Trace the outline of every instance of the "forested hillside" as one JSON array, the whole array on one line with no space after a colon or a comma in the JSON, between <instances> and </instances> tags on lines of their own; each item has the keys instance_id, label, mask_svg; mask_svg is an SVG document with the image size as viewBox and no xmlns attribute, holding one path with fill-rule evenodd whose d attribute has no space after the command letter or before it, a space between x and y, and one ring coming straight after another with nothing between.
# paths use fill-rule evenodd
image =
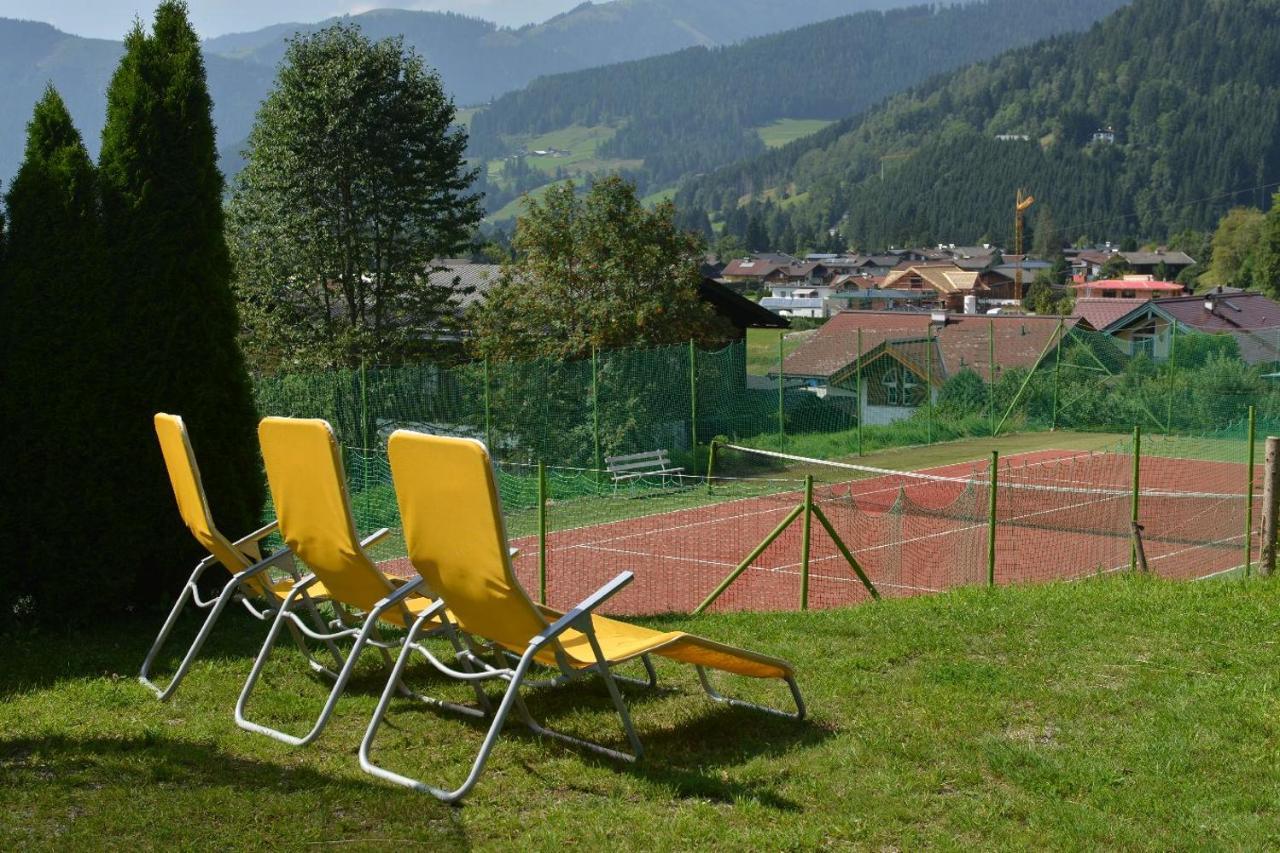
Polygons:
<instances>
[{"instance_id":1,"label":"forested hillside","mask_svg":"<svg viewBox=\"0 0 1280 853\"><path fill-rule=\"evenodd\" d=\"M1210 229L1226 209L1242 203L1264 208L1280 178L1280 0L1137 0L1088 32L1059 37L934 80L786 148L688 183L677 202L724 220L729 231L745 235L752 221L772 234L821 235L835 227L856 246L1010 239L1013 197L1018 187L1028 188L1051 213L1064 238L1162 238L1187 228ZM1094 137L1099 130L1113 130L1115 139Z\"/></svg>"},{"instance_id":2,"label":"forested hillside","mask_svg":"<svg viewBox=\"0 0 1280 853\"><path fill-rule=\"evenodd\" d=\"M538 79L523 90L505 95L472 117L471 153L477 159L496 159L519 151L524 140L572 126L609 126L614 133L593 152L607 162L644 161L631 174L649 189L765 152L759 128L781 119L838 119L860 111L911 84L1050 35L1082 29L1123 5L1128 0L1081 0L1066 5L1056 0L986 0L968 5L944 6L917 5L897 10L856 14L719 49L692 48L669 55ZM532 183L517 186L510 173L490 188L494 202Z\"/></svg>"}]
</instances>

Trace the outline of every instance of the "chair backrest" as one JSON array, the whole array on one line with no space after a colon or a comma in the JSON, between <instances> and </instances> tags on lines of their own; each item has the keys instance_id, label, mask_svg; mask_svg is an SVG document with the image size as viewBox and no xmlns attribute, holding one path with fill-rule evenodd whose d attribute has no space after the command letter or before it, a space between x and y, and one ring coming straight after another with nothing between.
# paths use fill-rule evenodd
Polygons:
<instances>
[{"instance_id":1,"label":"chair backrest","mask_svg":"<svg viewBox=\"0 0 1280 853\"><path fill-rule=\"evenodd\" d=\"M234 574L248 567L251 563L248 556L238 551L230 541L220 533L213 521L199 471L184 422L180 416L157 412L153 421L181 518L198 542L230 572Z\"/></svg>"},{"instance_id":2,"label":"chair backrest","mask_svg":"<svg viewBox=\"0 0 1280 853\"><path fill-rule=\"evenodd\" d=\"M464 631L519 649L548 625L518 581L511 566L497 489L485 445L472 439L431 436L400 429L389 438L388 453L409 559L434 592L441 597Z\"/></svg>"},{"instance_id":3,"label":"chair backrest","mask_svg":"<svg viewBox=\"0 0 1280 853\"><path fill-rule=\"evenodd\" d=\"M289 548L318 576L335 600L367 611L393 590L390 583L361 548L352 513L338 444L329 424L321 419L264 418L259 425L259 441L281 534Z\"/></svg>"}]
</instances>

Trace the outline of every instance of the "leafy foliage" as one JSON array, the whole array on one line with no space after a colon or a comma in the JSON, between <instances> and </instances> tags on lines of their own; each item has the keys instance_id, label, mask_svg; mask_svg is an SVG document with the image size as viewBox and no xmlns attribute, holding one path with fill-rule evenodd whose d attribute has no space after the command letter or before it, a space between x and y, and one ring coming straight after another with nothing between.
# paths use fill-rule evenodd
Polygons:
<instances>
[{"instance_id":1,"label":"leafy foliage","mask_svg":"<svg viewBox=\"0 0 1280 853\"><path fill-rule=\"evenodd\" d=\"M648 211L640 202L633 185L615 176L598 181L580 198L572 181L552 187L541 200L528 199L525 214L519 219L513 244L516 260L504 266L501 280L473 314L474 348L479 355L500 359L539 357L580 358L597 349L658 345L688 341L715 342L731 336L727 327L698 296L703 245L701 237L675 227L673 206L667 201Z\"/></svg>"},{"instance_id":2,"label":"leafy foliage","mask_svg":"<svg viewBox=\"0 0 1280 853\"><path fill-rule=\"evenodd\" d=\"M1199 278L1202 284L1248 288L1255 284L1255 268L1262 245L1262 237L1265 224L1265 216L1261 211L1254 208L1241 207L1232 209L1220 220L1212 239L1212 259L1208 270Z\"/></svg>"},{"instance_id":3,"label":"leafy foliage","mask_svg":"<svg viewBox=\"0 0 1280 853\"><path fill-rule=\"evenodd\" d=\"M230 208L229 234L237 262L237 285L246 320L246 346L257 368L272 369L283 363L312 366L355 365L363 359L387 363L423 353L430 345L431 337L454 313L452 288L427 281L433 258L451 255L464 246L480 216L477 196L466 194L474 175L463 167L466 133L453 127L456 113L436 76L397 38L372 43L355 27L339 25L291 41L275 89L264 103L249 142L249 161L237 182Z\"/></svg>"}]
</instances>

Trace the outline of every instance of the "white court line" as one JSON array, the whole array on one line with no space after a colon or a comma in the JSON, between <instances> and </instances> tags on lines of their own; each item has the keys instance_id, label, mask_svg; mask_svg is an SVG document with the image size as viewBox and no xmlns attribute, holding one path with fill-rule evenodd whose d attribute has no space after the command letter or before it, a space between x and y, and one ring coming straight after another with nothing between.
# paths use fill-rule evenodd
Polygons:
<instances>
[{"instance_id":1,"label":"white court line","mask_svg":"<svg viewBox=\"0 0 1280 853\"><path fill-rule=\"evenodd\" d=\"M734 568L737 564L680 556L675 556L623 549L588 546L590 550L598 550L606 553L627 555L634 557L643 557L713 566L717 568ZM752 571L799 576L800 572L791 567L795 565L789 563L774 567L766 567L753 564L747 568ZM830 575L810 571L810 578L862 585L861 581L854 576ZM873 578L875 585L937 593L944 591L936 588L894 583L887 581L877 581Z\"/></svg>"}]
</instances>

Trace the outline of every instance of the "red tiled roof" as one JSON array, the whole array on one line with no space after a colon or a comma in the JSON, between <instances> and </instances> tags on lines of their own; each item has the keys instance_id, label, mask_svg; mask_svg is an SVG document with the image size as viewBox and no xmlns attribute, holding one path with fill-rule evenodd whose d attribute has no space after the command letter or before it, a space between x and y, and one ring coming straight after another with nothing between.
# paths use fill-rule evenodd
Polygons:
<instances>
[{"instance_id":1,"label":"red tiled roof","mask_svg":"<svg viewBox=\"0 0 1280 853\"><path fill-rule=\"evenodd\" d=\"M997 373L1009 368L1033 366L1052 340L1062 317L950 315L947 324L934 327L940 363L934 366L944 378L969 367L986 378L990 369L989 336L994 328ZM931 322L930 314L904 312L842 311L833 316L810 340L786 357L783 368L786 375L827 378L855 363L858 357L857 333L862 328L862 353L867 353L883 342L916 341L925 337ZM1065 318L1065 328L1069 330L1082 323L1080 317Z\"/></svg>"},{"instance_id":2,"label":"red tiled roof","mask_svg":"<svg viewBox=\"0 0 1280 853\"><path fill-rule=\"evenodd\" d=\"M1074 289L1083 289L1087 291L1116 291L1131 290L1137 292L1166 293L1182 293L1186 289L1181 285L1173 282L1140 280L1122 280L1108 279L1069 285Z\"/></svg>"},{"instance_id":3,"label":"red tiled roof","mask_svg":"<svg viewBox=\"0 0 1280 853\"><path fill-rule=\"evenodd\" d=\"M758 277L762 278L783 266L773 261L746 259L735 259L727 264L720 275L727 277Z\"/></svg>"},{"instance_id":4,"label":"red tiled roof","mask_svg":"<svg viewBox=\"0 0 1280 853\"><path fill-rule=\"evenodd\" d=\"M1146 299L1096 298L1081 298L1076 300L1072 316L1084 318L1094 329L1101 330L1150 300Z\"/></svg>"},{"instance_id":5,"label":"red tiled roof","mask_svg":"<svg viewBox=\"0 0 1280 853\"><path fill-rule=\"evenodd\" d=\"M1154 304L1184 325L1207 332L1267 329L1280 327L1280 304L1259 293L1246 292L1240 293L1210 294L1152 300ZM1206 310L1205 303L1211 296L1216 303L1212 313Z\"/></svg>"}]
</instances>

